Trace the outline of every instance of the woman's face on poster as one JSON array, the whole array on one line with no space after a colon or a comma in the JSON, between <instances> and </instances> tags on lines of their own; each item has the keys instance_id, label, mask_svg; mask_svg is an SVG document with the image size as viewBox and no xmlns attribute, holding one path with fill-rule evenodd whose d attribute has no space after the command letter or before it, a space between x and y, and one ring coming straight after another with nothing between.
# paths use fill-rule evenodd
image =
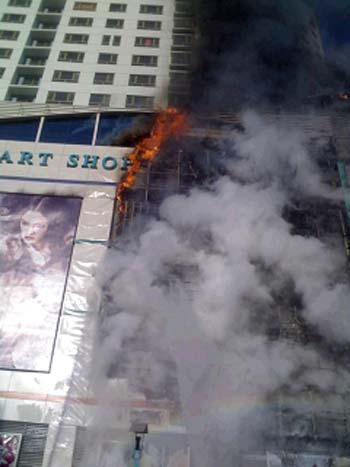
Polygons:
<instances>
[{"instance_id":1,"label":"woman's face on poster","mask_svg":"<svg viewBox=\"0 0 350 467\"><path fill-rule=\"evenodd\" d=\"M29 210L22 216L20 225L21 233L21 237L24 243L29 246L35 246L40 245L48 229L48 222L47 218L40 213L35 211Z\"/></svg>"}]
</instances>

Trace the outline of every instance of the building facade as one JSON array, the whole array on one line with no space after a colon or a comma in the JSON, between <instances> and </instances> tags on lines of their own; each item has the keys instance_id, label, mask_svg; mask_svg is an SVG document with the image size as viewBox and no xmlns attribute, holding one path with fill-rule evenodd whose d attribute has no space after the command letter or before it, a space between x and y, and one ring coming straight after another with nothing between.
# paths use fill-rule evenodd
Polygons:
<instances>
[{"instance_id":1,"label":"building facade","mask_svg":"<svg viewBox=\"0 0 350 467\"><path fill-rule=\"evenodd\" d=\"M191 45L192 26L186 18L186 6L189 2L157 1L151 3L99 1L84 2L69 0L15 0L3 2L0 8L0 66L1 76L0 99L8 101L122 108L145 108L166 107L168 100L168 90L170 77L174 82L174 75L170 76L170 66L180 67L180 71L186 72L190 65L190 58L182 51Z\"/></svg>"}]
</instances>

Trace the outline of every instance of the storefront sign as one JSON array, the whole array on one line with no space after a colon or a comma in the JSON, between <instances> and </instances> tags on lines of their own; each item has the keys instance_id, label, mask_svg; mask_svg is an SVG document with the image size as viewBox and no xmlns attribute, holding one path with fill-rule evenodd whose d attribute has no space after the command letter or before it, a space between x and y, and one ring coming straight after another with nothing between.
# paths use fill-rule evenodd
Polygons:
<instances>
[{"instance_id":1,"label":"storefront sign","mask_svg":"<svg viewBox=\"0 0 350 467\"><path fill-rule=\"evenodd\" d=\"M101 168L108 171L115 170L118 166L121 170L125 170L129 164L129 159L125 156L118 160L116 157L107 155L102 157L102 156L86 154L82 155L78 154L70 154L66 156L66 167L69 168L96 169ZM39 152L38 154L28 151L20 151L19 155L12 155L9 150L4 150L0 155L0 164L16 164L22 166L31 166L48 167L55 156L50 152Z\"/></svg>"}]
</instances>

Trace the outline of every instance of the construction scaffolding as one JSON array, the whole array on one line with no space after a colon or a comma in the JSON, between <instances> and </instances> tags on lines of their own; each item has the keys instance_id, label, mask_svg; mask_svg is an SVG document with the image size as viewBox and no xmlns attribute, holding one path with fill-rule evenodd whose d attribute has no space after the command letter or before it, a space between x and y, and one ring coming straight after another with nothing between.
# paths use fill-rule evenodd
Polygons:
<instances>
[{"instance_id":1,"label":"construction scaffolding","mask_svg":"<svg viewBox=\"0 0 350 467\"><path fill-rule=\"evenodd\" d=\"M350 463L350 394L333 394L339 409L326 411L322 393L310 386L305 394L288 394L283 392L275 395L271 401L272 429L267 430L264 453L242 452L239 463L243 467L257 466L285 467L348 467ZM166 196L173 194L186 193L193 187L203 186L224 172L218 145L222 148L225 140L232 140L236 134L244 131L243 123L237 115L221 116L199 120L194 124L186 137L170 144L155 161L144 164L133 187L127 191L123 203L121 216L116 215L113 231L113 239L136 230L150 216L157 218L159 205ZM284 217L292 227L293 234L322 239L336 239L344 244L349 263L350 255L350 203L348 196L347 166L349 159L344 150L344 122L341 131L333 131L333 124L340 119L327 116L267 115L271 123L283 120L284 125L301 128L307 136L307 146L320 167L324 182L344 190L344 200L329 201L311 198L294 200L285 210ZM269 339L287 342L290 346L297 345L320 348L327 361L336 361L346 372L350 346L329 344L303 319L301 298L287 282L284 287L276 294L274 307L269 311L273 316L265 330ZM304 371L327 373L328 369L320 361L320 367L308 369ZM348 273L345 268L342 279L346 281ZM298 412L294 407L300 403L302 411ZM303 399L309 400L306 406Z\"/></svg>"}]
</instances>

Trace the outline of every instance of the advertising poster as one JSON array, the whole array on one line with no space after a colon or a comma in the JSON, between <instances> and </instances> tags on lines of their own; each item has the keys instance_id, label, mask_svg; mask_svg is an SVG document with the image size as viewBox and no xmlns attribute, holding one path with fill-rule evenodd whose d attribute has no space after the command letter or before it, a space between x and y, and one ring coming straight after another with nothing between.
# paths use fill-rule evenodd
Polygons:
<instances>
[{"instance_id":1,"label":"advertising poster","mask_svg":"<svg viewBox=\"0 0 350 467\"><path fill-rule=\"evenodd\" d=\"M19 455L21 442L22 438L22 435L17 433L8 433L0 432L0 466L5 467L16 467L18 463L18 459Z\"/></svg>"},{"instance_id":2,"label":"advertising poster","mask_svg":"<svg viewBox=\"0 0 350 467\"><path fill-rule=\"evenodd\" d=\"M0 193L0 368L45 372L49 371L70 260L82 199L53 196L44 196Z\"/></svg>"}]
</instances>

